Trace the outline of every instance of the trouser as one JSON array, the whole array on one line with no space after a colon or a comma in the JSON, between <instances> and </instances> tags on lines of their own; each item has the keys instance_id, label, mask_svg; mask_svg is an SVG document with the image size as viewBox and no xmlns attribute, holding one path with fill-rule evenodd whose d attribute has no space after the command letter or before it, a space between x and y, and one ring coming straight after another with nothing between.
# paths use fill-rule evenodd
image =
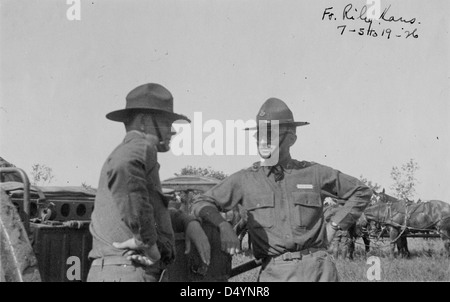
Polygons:
<instances>
[{"instance_id":1,"label":"trouser","mask_svg":"<svg viewBox=\"0 0 450 302\"><path fill-rule=\"evenodd\" d=\"M338 282L338 273L332 256L327 251L322 250L311 254L303 256L301 259L283 260L268 258L264 262L259 274L258 281L261 282Z\"/></svg>"},{"instance_id":2,"label":"trouser","mask_svg":"<svg viewBox=\"0 0 450 302\"><path fill-rule=\"evenodd\" d=\"M107 257L96 259L92 264L87 278L87 282L163 282L167 281L166 275L164 274L164 270L160 268L159 263L157 263L151 266L145 266L138 265L121 257L117 257Z\"/></svg>"}]
</instances>

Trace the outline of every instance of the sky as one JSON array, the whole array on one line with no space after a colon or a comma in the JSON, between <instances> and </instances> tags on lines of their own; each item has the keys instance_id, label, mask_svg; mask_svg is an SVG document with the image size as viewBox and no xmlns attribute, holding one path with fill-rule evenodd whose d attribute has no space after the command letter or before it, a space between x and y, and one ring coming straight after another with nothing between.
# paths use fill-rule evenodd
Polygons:
<instances>
[{"instance_id":1,"label":"sky","mask_svg":"<svg viewBox=\"0 0 450 302\"><path fill-rule=\"evenodd\" d=\"M0 156L29 173L33 164L39 163L52 167L55 178L52 185L97 185L101 168L108 155L122 140L125 134L124 125L105 119L107 113L125 107L125 97L134 87L151 82L165 86L174 95L174 110L191 118L201 112L203 122L193 120L200 128L207 120L217 120L225 125L226 120L254 120L262 103L272 96L281 99L290 107L297 121L309 121L310 125L297 129L298 141L291 151L293 158L321 163L356 177L363 176L380 185L390 192L392 166L400 167L412 158L418 163L416 198L450 201L450 101L449 0L378 1L381 13L386 8L385 20L374 20L372 25L358 18L366 0L277 1L257 0L223 1L176 0L154 1L80 0L79 20L69 20L67 13L73 6L72 1L52 0L0 0ZM161 180L169 178L186 166L211 167L229 174L250 166L259 158L253 155L175 155L170 152L159 154ZM351 6L344 19L344 9ZM204 131L203 140L211 133Z\"/></svg>"}]
</instances>

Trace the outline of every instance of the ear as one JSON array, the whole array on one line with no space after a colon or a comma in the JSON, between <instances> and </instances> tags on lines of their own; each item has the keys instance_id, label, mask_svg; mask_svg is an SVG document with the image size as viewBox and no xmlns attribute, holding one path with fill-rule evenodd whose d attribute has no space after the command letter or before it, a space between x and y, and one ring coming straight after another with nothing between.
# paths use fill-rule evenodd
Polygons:
<instances>
[{"instance_id":1,"label":"ear","mask_svg":"<svg viewBox=\"0 0 450 302\"><path fill-rule=\"evenodd\" d=\"M292 147L295 143L297 139L297 135L295 134L290 134L289 147Z\"/></svg>"},{"instance_id":2,"label":"ear","mask_svg":"<svg viewBox=\"0 0 450 302\"><path fill-rule=\"evenodd\" d=\"M147 121L145 115L140 113L137 116L138 126L140 130L144 132Z\"/></svg>"}]
</instances>

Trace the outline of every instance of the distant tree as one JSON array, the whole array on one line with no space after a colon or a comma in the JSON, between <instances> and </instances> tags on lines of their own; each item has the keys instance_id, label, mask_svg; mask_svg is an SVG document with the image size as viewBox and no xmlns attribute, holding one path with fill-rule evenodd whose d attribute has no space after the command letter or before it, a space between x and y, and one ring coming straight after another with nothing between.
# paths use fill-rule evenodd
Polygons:
<instances>
[{"instance_id":1,"label":"distant tree","mask_svg":"<svg viewBox=\"0 0 450 302\"><path fill-rule=\"evenodd\" d=\"M41 186L50 184L54 178L53 172L51 168L43 164L33 164L35 165L32 165L31 177L32 175L31 182L34 186L35 185Z\"/></svg>"},{"instance_id":2,"label":"distant tree","mask_svg":"<svg viewBox=\"0 0 450 302\"><path fill-rule=\"evenodd\" d=\"M192 175L202 176L211 177L216 179L221 180L225 179L228 175L223 172L224 171L219 171L215 170L210 167L204 168L198 167L194 167L189 165L181 169L180 173L175 173L175 176Z\"/></svg>"},{"instance_id":3,"label":"distant tree","mask_svg":"<svg viewBox=\"0 0 450 302\"><path fill-rule=\"evenodd\" d=\"M369 180L362 175L361 174L359 179L363 182L363 183L374 191L377 192L379 191L381 187L378 183L374 183L370 180Z\"/></svg>"},{"instance_id":4,"label":"distant tree","mask_svg":"<svg viewBox=\"0 0 450 302\"><path fill-rule=\"evenodd\" d=\"M418 163L413 160L415 159L410 159L407 163L402 165L401 168L394 166L391 171L391 177L395 183L390 187L395 193L396 197L402 200L413 200L415 193L415 188L417 183L417 179L415 178L415 174L419 167Z\"/></svg>"}]
</instances>

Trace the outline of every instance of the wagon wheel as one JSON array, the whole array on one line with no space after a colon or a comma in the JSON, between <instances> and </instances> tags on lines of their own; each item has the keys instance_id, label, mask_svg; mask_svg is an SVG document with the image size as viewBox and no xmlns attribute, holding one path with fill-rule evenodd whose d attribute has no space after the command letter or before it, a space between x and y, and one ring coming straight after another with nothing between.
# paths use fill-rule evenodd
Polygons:
<instances>
[{"instance_id":1,"label":"wagon wheel","mask_svg":"<svg viewBox=\"0 0 450 302\"><path fill-rule=\"evenodd\" d=\"M39 282L41 279L38 269L38 264L27 234L24 226L15 207L11 202L9 196L1 189L0 210L0 277L1 281L12 282Z\"/></svg>"}]
</instances>

